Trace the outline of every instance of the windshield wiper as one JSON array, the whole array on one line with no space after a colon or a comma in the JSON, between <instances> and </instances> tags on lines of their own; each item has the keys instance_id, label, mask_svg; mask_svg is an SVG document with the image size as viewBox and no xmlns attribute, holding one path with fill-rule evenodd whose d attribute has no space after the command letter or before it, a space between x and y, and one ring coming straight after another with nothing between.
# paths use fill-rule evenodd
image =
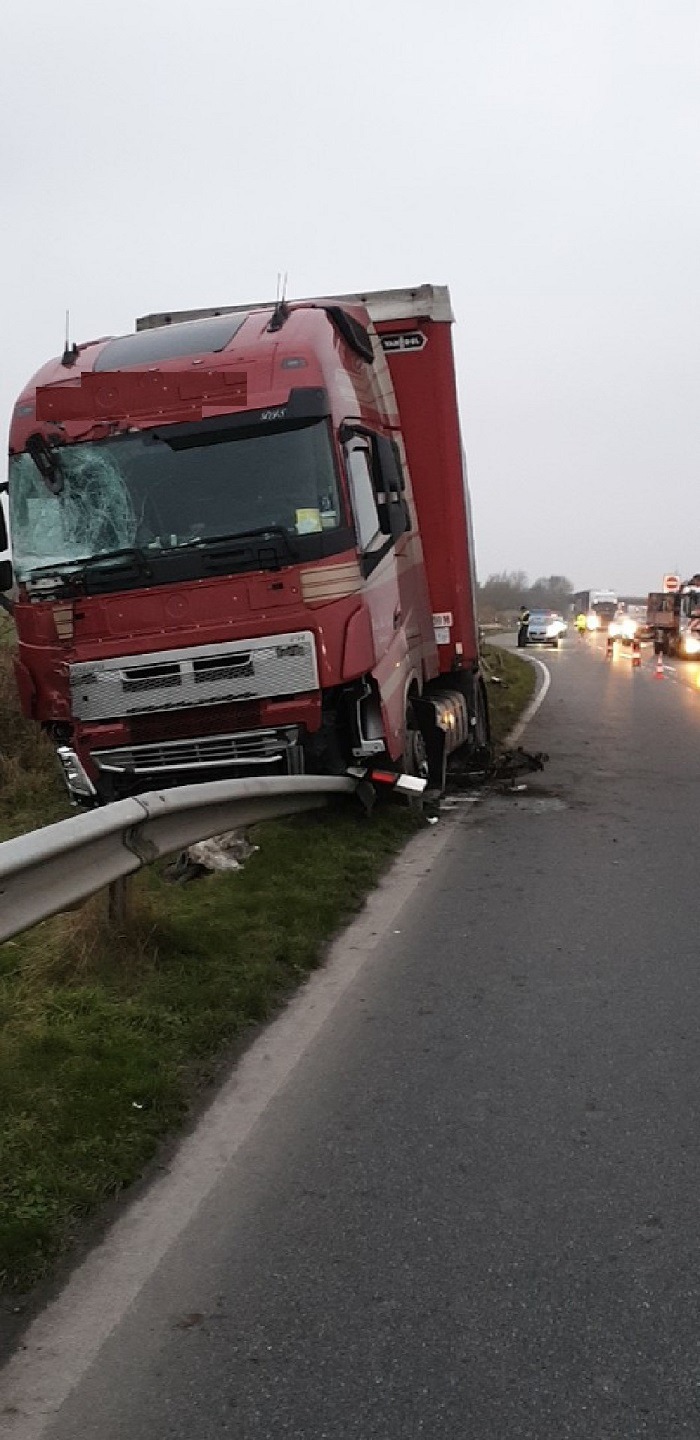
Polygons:
<instances>
[{"instance_id":1,"label":"windshield wiper","mask_svg":"<svg viewBox=\"0 0 700 1440\"><path fill-rule=\"evenodd\" d=\"M139 569L145 574L151 574L151 568L147 554L141 547L133 546L95 554L80 563L91 569L103 567L108 570L128 568L128 561L136 561ZM122 562L113 566L114 561Z\"/></svg>"},{"instance_id":2,"label":"windshield wiper","mask_svg":"<svg viewBox=\"0 0 700 1440\"><path fill-rule=\"evenodd\" d=\"M50 493L57 496L61 494L64 488L64 478L59 453L57 447L51 444L41 432L36 432L29 436L26 442L26 451L30 456Z\"/></svg>"},{"instance_id":3,"label":"windshield wiper","mask_svg":"<svg viewBox=\"0 0 700 1440\"><path fill-rule=\"evenodd\" d=\"M253 529L228 533L209 537L200 537L177 546L178 550L195 548L204 549L214 548L218 552L218 547L227 548L245 546L247 542L262 539L278 537L282 540L285 549L292 560L298 559L298 549L292 543L288 532L283 526L270 525Z\"/></svg>"},{"instance_id":4,"label":"windshield wiper","mask_svg":"<svg viewBox=\"0 0 700 1440\"><path fill-rule=\"evenodd\" d=\"M88 570L103 569L108 573L117 573L128 569L130 564L135 561L138 569L144 576L150 576L152 572L148 557L140 547L125 547L113 551L101 552L89 556L52 562L41 566L32 567L31 574L32 578L39 575L46 574L68 579L82 578Z\"/></svg>"}]
</instances>

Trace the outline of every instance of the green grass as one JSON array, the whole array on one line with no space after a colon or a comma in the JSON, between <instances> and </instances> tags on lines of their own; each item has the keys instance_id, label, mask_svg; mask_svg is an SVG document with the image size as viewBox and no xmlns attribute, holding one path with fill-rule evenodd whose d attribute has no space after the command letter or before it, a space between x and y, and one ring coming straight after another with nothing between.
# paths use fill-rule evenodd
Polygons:
<instances>
[{"instance_id":1,"label":"green grass","mask_svg":"<svg viewBox=\"0 0 700 1440\"><path fill-rule=\"evenodd\" d=\"M63 818L71 813L65 789L52 745L36 724L23 718L19 710L15 686L13 662L14 628L7 614L0 609L0 841Z\"/></svg>"},{"instance_id":2,"label":"green grass","mask_svg":"<svg viewBox=\"0 0 700 1440\"><path fill-rule=\"evenodd\" d=\"M488 644L481 648L488 680L488 694L491 716L492 738L497 745L502 745L510 731L534 694L536 679L536 668L511 652L493 644Z\"/></svg>"},{"instance_id":3,"label":"green grass","mask_svg":"<svg viewBox=\"0 0 700 1440\"><path fill-rule=\"evenodd\" d=\"M104 897L97 897L80 912L52 919L0 947L0 1137L0 1277L5 1287L28 1286L68 1242L78 1220L134 1180L154 1151L157 1140L174 1127L215 1069L217 1057L254 1023L264 1020L281 1000L319 961L324 943L356 910L387 864L422 821L411 811L386 806L369 821L350 804L259 828L260 849L238 874L213 876L189 885L173 885L158 871L145 872L133 885L129 923L119 936L106 925Z\"/></svg>"},{"instance_id":4,"label":"green grass","mask_svg":"<svg viewBox=\"0 0 700 1440\"><path fill-rule=\"evenodd\" d=\"M253 838L260 847L239 873L214 875L191 884L173 884L164 865L145 871L131 883L127 922L119 934L107 921L105 895L97 896L76 912L52 918L0 947L0 1289L15 1294L34 1284L70 1246L85 1219L139 1177L161 1140L175 1129L255 1024L264 1021L321 959L325 944L361 905L382 872L422 822L414 811L386 804L368 821L355 803L346 802L328 810L256 827ZM35 725L20 718L13 687L9 648L0 635L0 839L51 822L68 812L54 753ZM494 734L500 739L530 695L535 671L514 657L490 648L488 663L507 683L489 686Z\"/></svg>"}]
</instances>

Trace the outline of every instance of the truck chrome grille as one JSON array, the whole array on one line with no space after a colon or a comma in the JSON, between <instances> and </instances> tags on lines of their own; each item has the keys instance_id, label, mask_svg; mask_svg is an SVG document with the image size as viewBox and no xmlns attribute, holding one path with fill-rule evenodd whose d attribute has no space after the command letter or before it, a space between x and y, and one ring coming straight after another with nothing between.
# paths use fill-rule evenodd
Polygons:
<instances>
[{"instance_id":1,"label":"truck chrome grille","mask_svg":"<svg viewBox=\"0 0 700 1440\"><path fill-rule=\"evenodd\" d=\"M149 773L183 771L206 768L235 768L253 764L270 766L288 760L288 752L298 743L298 727L290 726L283 729L268 729L230 734L196 737L150 744L126 746L93 752L92 758L101 771L115 773Z\"/></svg>"},{"instance_id":2,"label":"truck chrome grille","mask_svg":"<svg viewBox=\"0 0 700 1440\"><path fill-rule=\"evenodd\" d=\"M91 721L235 701L248 701L307 692L318 688L318 674L313 633L306 631L254 639L125 657L111 657L69 666L73 715L79 720Z\"/></svg>"}]
</instances>

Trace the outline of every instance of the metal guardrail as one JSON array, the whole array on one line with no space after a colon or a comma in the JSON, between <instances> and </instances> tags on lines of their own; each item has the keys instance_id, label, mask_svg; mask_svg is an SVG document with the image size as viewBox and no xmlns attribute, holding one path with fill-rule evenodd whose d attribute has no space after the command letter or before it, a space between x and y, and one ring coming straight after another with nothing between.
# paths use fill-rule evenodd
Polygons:
<instances>
[{"instance_id":1,"label":"metal guardrail","mask_svg":"<svg viewBox=\"0 0 700 1440\"><path fill-rule=\"evenodd\" d=\"M6 940L55 913L66 910L163 856L169 855L197 841L265 819L271 819L320 807L333 795L356 792L359 782L356 778L314 777L268 777L205 783L146 793L67 819L0 844L0 941Z\"/></svg>"}]
</instances>

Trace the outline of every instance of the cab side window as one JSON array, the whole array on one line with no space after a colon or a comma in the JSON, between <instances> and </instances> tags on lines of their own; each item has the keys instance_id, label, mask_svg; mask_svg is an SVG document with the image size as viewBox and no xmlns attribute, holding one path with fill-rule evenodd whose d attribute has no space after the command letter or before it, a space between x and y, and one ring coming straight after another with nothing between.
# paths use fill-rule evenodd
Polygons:
<instances>
[{"instance_id":1,"label":"cab side window","mask_svg":"<svg viewBox=\"0 0 700 1440\"><path fill-rule=\"evenodd\" d=\"M349 425L340 431L345 444L345 455L352 497L356 531L359 547L364 554L373 553L375 563L401 536L411 529L411 519L405 493L406 488L399 447L395 439L368 431L364 427L355 429ZM382 554L375 555L379 548Z\"/></svg>"},{"instance_id":2,"label":"cab side window","mask_svg":"<svg viewBox=\"0 0 700 1440\"><path fill-rule=\"evenodd\" d=\"M352 442L346 450L346 457L350 482L354 515L359 548L364 552L371 550L381 543L382 539L373 475L372 456L369 443L359 439Z\"/></svg>"}]
</instances>

